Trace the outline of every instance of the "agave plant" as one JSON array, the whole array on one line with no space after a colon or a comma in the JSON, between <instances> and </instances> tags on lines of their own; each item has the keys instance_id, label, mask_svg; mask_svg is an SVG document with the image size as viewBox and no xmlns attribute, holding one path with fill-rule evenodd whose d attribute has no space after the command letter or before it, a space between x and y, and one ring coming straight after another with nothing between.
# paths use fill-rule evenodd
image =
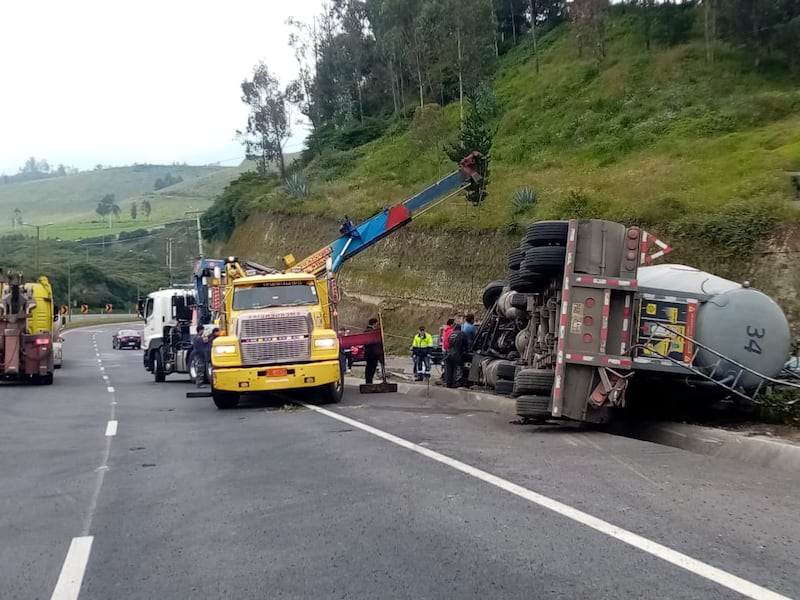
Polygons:
<instances>
[{"instance_id":1,"label":"agave plant","mask_svg":"<svg viewBox=\"0 0 800 600\"><path fill-rule=\"evenodd\" d=\"M310 186L307 180L299 173L294 173L286 179L286 189L290 196L294 198L304 198L310 196Z\"/></svg>"},{"instance_id":2,"label":"agave plant","mask_svg":"<svg viewBox=\"0 0 800 600\"><path fill-rule=\"evenodd\" d=\"M537 199L536 192L527 186L517 190L512 199L512 203L516 210L521 211L534 205Z\"/></svg>"}]
</instances>

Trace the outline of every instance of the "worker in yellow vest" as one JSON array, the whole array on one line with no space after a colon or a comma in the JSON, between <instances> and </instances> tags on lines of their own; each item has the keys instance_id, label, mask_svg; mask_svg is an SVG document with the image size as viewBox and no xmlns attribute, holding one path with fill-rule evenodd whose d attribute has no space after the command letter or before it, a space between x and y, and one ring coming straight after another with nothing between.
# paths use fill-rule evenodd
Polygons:
<instances>
[{"instance_id":1,"label":"worker in yellow vest","mask_svg":"<svg viewBox=\"0 0 800 600\"><path fill-rule=\"evenodd\" d=\"M433 345L433 339L431 334L426 331L424 326L420 326L419 330L412 340L412 355L414 359L414 375L415 381L427 380L430 378L431 364L430 355Z\"/></svg>"}]
</instances>

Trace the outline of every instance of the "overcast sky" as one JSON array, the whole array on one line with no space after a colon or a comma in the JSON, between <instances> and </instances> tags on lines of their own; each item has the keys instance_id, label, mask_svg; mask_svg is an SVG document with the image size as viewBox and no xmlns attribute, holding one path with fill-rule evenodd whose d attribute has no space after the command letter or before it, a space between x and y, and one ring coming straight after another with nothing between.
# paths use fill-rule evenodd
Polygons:
<instances>
[{"instance_id":1,"label":"overcast sky","mask_svg":"<svg viewBox=\"0 0 800 600\"><path fill-rule=\"evenodd\" d=\"M230 0L204 3L186 0L38 0L34 2L11 0L0 4L0 125L0 172L15 173L28 157L46 158L52 165L62 163L85 169L97 164L120 165L136 162L167 163L178 161L199 164L219 161L236 165L243 156L242 146L233 140L236 130L245 126L247 108L240 101L240 84L262 58L285 85L295 76L298 67L287 43L288 29L284 21L290 16L309 21L321 8L322 0ZM303 127L295 125L288 151L300 149L305 134Z\"/></svg>"}]
</instances>

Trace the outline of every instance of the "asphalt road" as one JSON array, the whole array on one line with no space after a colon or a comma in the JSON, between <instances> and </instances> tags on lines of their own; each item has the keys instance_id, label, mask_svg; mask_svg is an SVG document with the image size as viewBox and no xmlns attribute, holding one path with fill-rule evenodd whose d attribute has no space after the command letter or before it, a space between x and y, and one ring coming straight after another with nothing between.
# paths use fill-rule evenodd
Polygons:
<instances>
[{"instance_id":1,"label":"asphalt road","mask_svg":"<svg viewBox=\"0 0 800 600\"><path fill-rule=\"evenodd\" d=\"M111 350L112 325L68 333L64 366L52 387L0 387L0 598L61 600L331 598L660 598L775 598L800 596L800 476L795 478L652 444L568 427L517 426L494 414L463 410L403 395L361 396L350 387L342 404L319 411L278 400L249 402L232 411L217 411L209 398L186 399L191 386L181 377L156 385L142 367L140 352Z\"/></svg>"}]
</instances>

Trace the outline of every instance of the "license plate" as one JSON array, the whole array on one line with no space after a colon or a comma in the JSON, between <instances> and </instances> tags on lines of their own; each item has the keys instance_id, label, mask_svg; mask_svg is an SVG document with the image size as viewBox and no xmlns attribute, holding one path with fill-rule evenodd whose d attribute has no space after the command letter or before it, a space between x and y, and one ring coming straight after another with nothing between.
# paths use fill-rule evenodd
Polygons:
<instances>
[{"instance_id":1,"label":"license plate","mask_svg":"<svg viewBox=\"0 0 800 600\"><path fill-rule=\"evenodd\" d=\"M267 377L282 377L287 375L287 369L283 368L276 368L272 369L267 369L266 374Z\"/></svg>"}]
</instances>

